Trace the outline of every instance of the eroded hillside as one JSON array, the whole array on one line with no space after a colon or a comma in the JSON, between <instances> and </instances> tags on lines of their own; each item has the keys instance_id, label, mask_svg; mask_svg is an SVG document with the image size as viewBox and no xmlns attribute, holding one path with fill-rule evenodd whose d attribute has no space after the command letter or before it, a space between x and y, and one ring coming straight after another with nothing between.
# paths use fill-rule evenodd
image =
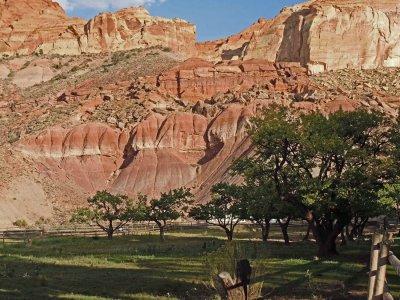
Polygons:
<instances>
[{"instance_id":1,"label":"eroded hillside","mask_svg":"<svg viewBox=\"0 0 400 300\"><path fill-rule=\"evenodd\" d=\"M125 51L95 51L78 55L48 54L40 43L28 49L35 49L31 55L15 52L3 56L0 63L0 193L4 196L0 203L0 227L19 219L25 219L32 223L41 217L52 217L60 221L68 216L67 212L96 191L105 189L135 197L139 193L154 196L174 188L186 186L192 189L198 202L208 200L210 187L221 180L236 180L229 175L229 168L233 160L248 154L252 150L245 129L254 115L273 104L284 105L305 113L319 110L327 114L336 110L373 109L397 118L400 101L400 68L384 68L390 55L396 63L395 40L398 23L392 13L398 6L397 2L358 1L349 6L350 1L340 1L341 13L328 1L312 1L305 4L286 9L274 20L261 20L244 32L226 39L197 45L197 50L183 51L160 39L156 47L149 43L140 44L143 37L136 37L134 44L136 49L114 46ZM295 34L285 35L288 29L297 28L299 18L313 26L324 16L331 21L315 28L323 33L332 25L348 24L345 36L352 33L363 15L366 25L386 26L383 21L377 23L362 11L383 11L388 17L392 37L385 31L381 31L386 40L382 47L391 47L391 52L367 52L375 59L373 64L365 65L361 60L354 60L352 65L323 68L310 57L306 60L287 56L281 62L265 53L276 39L294 49L300 45ZM102 15L97 18L110 18L117 23L129 19L124 11L120 15ZM313 39L307 39L314 55L327 52L322 48L313 45ZM329 55L329 66L350 57ZM131 9L139 19L149 17L142 9ZM164 36L156 27L146 28L155 35ZM346 40L331 36L332 41L346 44ZM1 22L10 22L7 14L3 14ZM347 15L353 8L355 21ZM65 18L60 11L55 19ZM151 22L168 22L157 18ZM23 49L24 43L12 47ZM94 18L93 25L102 23ZM59 12L59 6L51 7Z\"/></svg>"}]
</instances>

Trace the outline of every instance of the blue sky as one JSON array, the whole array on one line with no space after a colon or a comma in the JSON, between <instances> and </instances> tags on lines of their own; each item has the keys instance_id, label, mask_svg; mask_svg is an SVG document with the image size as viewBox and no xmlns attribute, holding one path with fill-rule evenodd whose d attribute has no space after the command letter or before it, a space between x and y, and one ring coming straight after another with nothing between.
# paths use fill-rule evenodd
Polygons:
<instances>
[{"instance_id":1,"label":"blue sky","mask_svg":"<svg viewBox=\"0 0 400 300\"><path fill-rule=\"evenodd\" d=\"M212 40L228 36L243 30L262 17L267 18L271 18L277 15L282 7L289 6L302 2L301 0L59 0L60 4L67 10L68 15L81 17L88 19L102 11L114 11L123 7L139 5L145 5L152 15L171 18L178 17L190 21L197 25L197 35L199 41Z\"/></svg>"}]
</instances>

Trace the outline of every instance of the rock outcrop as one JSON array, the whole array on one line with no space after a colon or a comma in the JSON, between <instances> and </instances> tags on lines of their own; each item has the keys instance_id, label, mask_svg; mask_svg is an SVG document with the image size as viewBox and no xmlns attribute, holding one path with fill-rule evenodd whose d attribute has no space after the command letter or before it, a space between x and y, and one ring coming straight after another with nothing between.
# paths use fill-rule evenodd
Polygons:
<instances>
[{"instance_id":1,"label":"rock outcrop","mask_svg":"<svg viewBox=\"0 0 400 300\"><path fill-rule=\"evenodd\" d=\"M90 124L78 126L70 130L56 128L45 131L41 134L21 142L18 147L26 157L32 159L41 171L56 180L68 180L87 191L92 192L103 189L107 189L134 197L139 193L155 196L167 190L184 186L189 186L196 188L203 183L198 181L198 176L206 177L217 170L223 173L228 171L230 161L242 153L233 146L245 138L245 125L248 119L252 114L241 105L232 105L223 113L211 120L201 115L189 113L175 113L166 117L158 114L153 114L130 131L121 132L100 124Z\"/></svg>"},{"instance_id":2,"label":"rock outcrop","mask_svg":"<svg viewBox=\"0 0 400 300\"><path fill-rule=\"evenodd\" d=\"M53 179L58 180L69 180L86 190L91 192L103 189L107 186L109 179L115 170L121 165L124 148L127 141L127 136L103 124L86 124L70 129L54 128L46 130L39 135L26 140L20 147L23 154L33 159L37 165L39 169Z\"/></svg>"},{"instance_id":3,"label":"rock outcrop","mask_svg":"<svg viewBox=\"0 0 400 300\"><path fill-rule=\"evenodd\" d=\"M60 5L52 0L0 0L0 54L12 55L19 54L30 54L40 49L44 49L48 52L57 53L62 50L60 54L77 53L75 49L79 46L78 42L78 38L83 32L83 27L86 21L78 18L68 18Z\"/></svg>"},{"instance_id":4,"label":"rock outcrop","mask_svg":"<svg viewBox=\"0 0 400 300\"><path fill-rule=\"evenodd\" d=\"M239 59L262 59L273 62L297 62L308 69L311 74L332 70L349 68L358 69L372 69L380 66L387 67L400 67L400 2L396 0L313 0L302 4L283 9L277 17L269 21L262 19L244 31L227 39L197 44L199 56L212 61Z\"/></svg>"},{"instance_id":5,"label":"rock outcrop","mask_svg":"<svg viewBox=\"0 0 400 300\"><path fill-rule=\"evenodd\" d=\"M169 19L150 16L147 10L142 7L130 7L114 13L104 13L97 16L86 24L84 28L84 33L79 39L80 51L88 53L98 53L106 51L118 51L155 46L167 47L175 52L184 53L189 55L195 53L195 26L192 24L180 19Z\"/></svg>"},{"instance_id":6,"label":"rock outcrop","mask_svg":"<svg viewBox=\"0 0 400 300\"><path fill-rule=\"evenodd\" d=\"M169 48L174 51L189 56L195 52L195 33L196 29L194 25L181 19L169 19L150 16L147 10L142 7L133 7L124 9L115 13L103 13L88 21L77 18L68 18L60 5L50 0L15 0L11 1L0 0L0 54L7 55L39 53L49 54L76 55L83 53L92 53L111 52L141 48L146 48L154 46Z\"/></svg>"},{"instance_id":7,"label":"rock outcrop","mask_svg":"<svg viewBox=\"0 0 400 300\"><path fill-rule=\"evenodd\" d=\"M306 70L296 63L286 63L276 64L262 60L233 61L215 64L199 59L189 59L183 63L165 72L159 76L156 81L156 85L163 91L180 98L194 102L201 100L210 99L218 93L224 93L233 88L248 89L253 86L262 84L267 85L269 90L274 91L290 91L295 90L300 91L304 89L303 83L307 83L306 74ZM289 85L292 80L296 80L296 83Z\"/></svg>"},{"instance_id":8,"label":"rock outcrop","mask_svg":"<svg viewBox=\"0 0 400 300\"><path fill-rule=\"evenodd\" d=\"M217 62L221 60L236 60L242 57L249 44L249 41L259 32L271 25L271 21L267 19L261 18L255 23L251 26L238 34L233 35L227 38L213 41L209 41L196 44L197 52L199 57L209 61Z\"/></svg>"},{"instance_id":9,"label":"rock outcrop","mask_svg":"<svg viewBox=\"0 0 400 300\"><path fill-rule=\"evenodd\" d=\"M400 2L396 0L315 0L286 9L267 27L256 33L250 40L244 55L245 58L262 58L272 61L282 61L299 62L304 66L308 66L310 73L317 73L325 71L348 68L365 69L381 66L388 67L400 67Z\"/></svg>"}]
</instances>

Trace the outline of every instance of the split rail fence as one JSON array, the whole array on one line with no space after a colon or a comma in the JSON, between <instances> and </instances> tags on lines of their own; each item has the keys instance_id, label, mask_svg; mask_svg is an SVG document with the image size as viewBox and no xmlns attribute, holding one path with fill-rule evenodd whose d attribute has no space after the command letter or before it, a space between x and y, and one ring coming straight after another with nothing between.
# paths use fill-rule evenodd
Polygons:
<instances>
[{"instance_id":1,"label":"split rail fence","mask_svg":"<svg viewBox=\"0 0 400 300\"><path fill-rule=\"evenodd\" d=\"M74 236L102 237L108 235L102 229L96 226L77 226L75 227L62 227L54 228L46 227L39 229L0 229L0 236L1 242L18 242L18 241L41 237L51 237ZM134 234L144 234L158 231L158 228L156 224L148 223L138 223L127 226L125 226L113 233L116 236ZM173 228L187 226L194 226L193 224L187 223L181 223L177 224L170 224L167 228L167 230L172 230Z\"/></svg>"},{"instance_id":2,"label":"split rail fence","mask_svg":"<svg viewBox=\"0 0 400 300\"><path fill-rule=\"evenodd\" d=\"M393 266L398 274L400 274L400 260L390 251L390 247L394 242L392 233L384 232L375 232L372 237L372 241L370 262L370 266L368 290L368 300L394 300L393 296L390 294L389 287L388 283L386 279L387 265L389 264Z\"/></svg>"}]
</instances>

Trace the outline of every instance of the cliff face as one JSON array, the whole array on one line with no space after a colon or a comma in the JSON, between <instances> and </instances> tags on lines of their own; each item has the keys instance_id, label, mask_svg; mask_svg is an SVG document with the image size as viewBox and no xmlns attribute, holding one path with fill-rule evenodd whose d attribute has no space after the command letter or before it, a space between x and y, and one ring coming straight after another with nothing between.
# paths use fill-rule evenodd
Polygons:
<instances>
[{"instance_id":1,"label":"cliff face","mask_svg":"<svg viewBox=\"0 0 400 300\"><path fill-rule=\"evenodd\" d=\"M379 66L390 67L396 67L400 65L400 2L395 0L341 0L337 1L315 0L286 9L275 19L269 27L255 34L251 39L244 55L245 59L262 57L272 61L294 61L299 62L304 66L308 66L311 73L346 68L375 68Z\"/></svg>"},{"instance_id":2,"label":"cliff face","mask_svg":"<svg viewBox=\"0 0 400 300\"><path fill-rule=\"evenodd\" d=\"M230 162L248 148L240 149L234 145L242 143L245 138L245 125L252 112L240 105L233 105L212 120L197 114L181 112L168 115L152 114L132 129L121 132L106 125L91 123L70 129L53 128L23 141L18 147L23 154L33 160L40 171L55 180L71 181L84 190L92 193L98 190L107 189L134 197L139 193L154 196L171 189L189 185L197 190L207 177L217 171L226 173ZM198 176L204 178L199 181Z\"/></svg>"},{"instance_id":3,"label":"cliff face","mask_svg":"<svg viewBox=\"0 0 400 300\"><path fill-rule=\"evenodd\" d=\"M281 92L286 91L303 90L302 84L307 83L306 74L306 70L296 63L288 63L275 64L264 60L256 59L244 61L233 61L215 64L199 59L189 59L183 63L163 73L157 77L156 84L160 90L180 98L193 102L200 100L210 99L218 93L224 93L232 89L248 89L256 85L266 85L268 90ZM297 81L292 85L289 83L291 79Z\"/></svg>"},{"instance_id":4,"label":"cliff face","mask_svg":"<svg viewBox=\"0 0 400 300\"><path fill-rule=\"evenodd\" d=\"M83 32L83 25L87 22L82 19L74 18L67 18L61 6L51 0L0 0L0 54L14 55L16 53L25 55L33 53L40 47L46 48L44 49L65 47L76 53L76 50L71 50L78 47L77 37ZM54 41L58 41L55 46L51 46ZM60 40L63 41L61 46Z\"/></svg>"},{"instance_id":5,"label":"cliff face","mask_svg":"<svg viewBox=\"0 0 400 300\"><path fill-rule=\"evenodd\" d=\"M195 44L198 52L198 56L204 59L209 61L230 60L236 60L243 57L244 53L248 46L249 42L253 37L255 35L262 30L269 27L272 21L265 19L261 18L255 23L251 26L243 31L239 33L226 38L213 41L209 41Z\"/></svg>"},{"instance_id":6,"label":"cliff face","mask_svg":"<svg viewBox=\"0 0 400 300\"><path fill-rule=\"evenodd\" d=\"M11 206L16 213L8 217L9 223L30 213L33 202L39 203L37 213L30 217L33 222L40 216L42 204L60 206L64 209L83 203L90 194L105 189L134 197L141 193L151 197L175 188L185 186L191 188L198 202L208 200L211 186L221 181L233 181L228 172L232 161L251 152L251 144L246 134L246 126L252 117L264 108L277 104L293 108L302 113L320 111L327 114L340 109L350 111L358 108L373 109L396 118L400 104L400 69L379 68L400 66L400 2L396 0L316 0L285 9L273 20L262 19L240 34L216 41L195 44L195 26L184 21L153 17L143 8L128 8L115 13L101 14L89 21L68 18L60 6L49 0L0 0L0 54L58 53L71 55L86 53L75 57L63 56L25 56L11 58L0 62L0 193L6 195L6 207L0 200L0 210L9 211ZM122 52L112 56L89 54L151 47L158 46L164 48ZM13 200L20 197L14 190L24 195L22 204ZM310 74L336 69L346 69L317 75ZM33 195L27 186L38 187ZM195 57L182 62L182 55ZM16 202L23 210L14 208Z\"/></svg>"},{"instance_id":7,"label":"cliff face","mask_svg":"<svg viewBox=\"0 0 400 300\"><path fill-rule=\"evenodd\" d=\"M97 53L107 51L117 51L154 46L159 46L171 48L175 52L190 54L195 51L195 26L192 24L180 19L169 19L150 16L147 10L142 7L132 7L120 11L116 13L101 14L88 22L84 28L84 33L79 39L81 51L89 53Z\"/></svg>"},{"instance_id":8,"label":"cliff face","mask_svg":"<svg viewBox=\"0 0 400 300\"><path fill-rule=\"evenodd\" d=\"M83 53L91 53L110 52L157 46L171 48L174 52L178 52L188 56L195 52L195 26L183 20L177 19L168 19L150 16L147 10L142 7L131 7L115 13L103 13L88 21L77 18L68 18L62 8L56 3L49 0L35 0L31 1L25 0L0 0L0 53L9 55L39 53L50 54L77 55Z\"/></svg>"}]
</instances>

